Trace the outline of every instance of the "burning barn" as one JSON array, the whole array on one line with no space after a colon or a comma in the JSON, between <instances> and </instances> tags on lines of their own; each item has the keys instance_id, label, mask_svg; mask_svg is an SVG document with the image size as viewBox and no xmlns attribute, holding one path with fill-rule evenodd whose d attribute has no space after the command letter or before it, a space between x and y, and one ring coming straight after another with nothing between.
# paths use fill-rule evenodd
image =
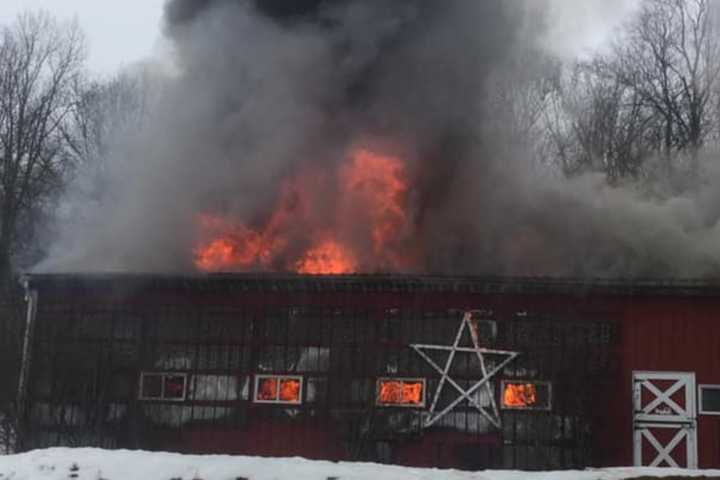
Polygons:
<instances>
[{"instance_id":1,"label":"burning barn","mask_svg":"<svg viewBox=\"0 0 720 480\"><path fill-rule=\"evenodd\" d=\"M630 464L717 467L720 463L719 324L714 320L720 306L717 286L704 283L599 282L380 275L332 275L226 274L186 276L134 275L28 275L28 327L20 390L24 449L58 444L276 456L297 455L313 458L367 460L400 464L465 468L557 468Z\"/></svg>"},{"instance_id":2,"label":"burning barn","mask_svg":"<svg viewBox=\"0 0 720 480\"><path fill-rule=\"evenodd\" d=\"M552 92L560 74L554 59L545 56L543 1L305 0L167 0L164 32L174 55L172 71L148 100L148 115L119 137L88 182L67 194L47 257L26 278L28 305L26 342L19 392L23 446L74 445L380 461L408 465L468 468L555 468L636 464L720 467L720 323L720 283L617 280L574 281L561 278L711 278L720 273L715 182L709 180L693 195L663 187L647 195L546 157L544 142L532 141L544 109L556 104Z\"/></svg>"}]
</instances>

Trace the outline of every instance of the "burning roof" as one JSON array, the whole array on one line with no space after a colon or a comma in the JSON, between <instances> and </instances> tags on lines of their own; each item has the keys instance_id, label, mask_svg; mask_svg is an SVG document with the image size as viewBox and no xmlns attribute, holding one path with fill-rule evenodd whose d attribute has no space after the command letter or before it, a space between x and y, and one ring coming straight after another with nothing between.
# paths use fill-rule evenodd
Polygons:
<instances>
[{"instance_id":1,"label":"burning roof","mask_svg":"<svg viewBox=\"0 0 720 480\"><path fill-rule=\"evenodd\" d=\"M194 272L397 273L578 277L716 277L720 272L716 181L708 178L695 197L652 198L629 188L616 188L591 175L557 179L538 164L529 145L532 127L523 131L516 104L555 72L541 51L542 20L528 12L528 2L447 0L356 0L283 2L279 0L172 0L166 4L166 34L174 50L175 74L161 79L162 93L135 137L120 139L100 184L101 198L68 197L69 215L36 271L142 271L185 274Z\"/></svg>"},{"instance_id":2,"label":"burning roof","mask_svg":"<svg viewBox=\"0 0 720 480\"><path fill-rule=\"evenodd\" d=\"M214 213L201 214L198 219L200 243L195 247L195 264L200 271L278 270L317 274L338 274L380 270L391 271L415 270L418 266L407 243L412 233L412 225L406 209L409 191L407 174L404 163L397 158L358 147L350 153L347 160L334 171L309 170L289 179L284 183L274 209L265 222L253 228ZM335 201L329 205L323 205L323 195L328 191L337 191Z\"/></svg>"}]
</instances>

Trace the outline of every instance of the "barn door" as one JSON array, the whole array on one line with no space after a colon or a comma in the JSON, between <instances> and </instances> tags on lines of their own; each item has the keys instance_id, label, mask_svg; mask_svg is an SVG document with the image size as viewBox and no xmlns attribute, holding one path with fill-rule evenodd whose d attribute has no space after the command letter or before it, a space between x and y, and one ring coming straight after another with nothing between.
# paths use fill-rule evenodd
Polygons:
<instances>
[{"instance_id":1,"label":"barn door","mask_svg":"<svg viewBox=\"0 0 720 480\"><path fill-rule=\"evenodd\" d=\"M684 372L633 372L634 438L634 462L637 466L697 468L696 412L695 391L695 374Z\"/></svg>"}]
</instances>

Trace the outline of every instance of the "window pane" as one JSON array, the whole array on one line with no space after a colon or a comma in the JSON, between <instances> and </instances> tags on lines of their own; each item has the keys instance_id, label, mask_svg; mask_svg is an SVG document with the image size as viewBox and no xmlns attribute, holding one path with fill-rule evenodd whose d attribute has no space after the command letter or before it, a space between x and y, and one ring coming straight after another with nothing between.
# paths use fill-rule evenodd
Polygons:
<instances>
[{"instance_id":1,"label":"window pane","mask_svg":"<svg viewBox=\"0 0 720 480\"><path fill-rule=\"evenodd\" d=\"M389 404L397 404L402 403L402 382L398 381L381 381L380 385L379 398L380 403Z\"/></svg>"},{"instance_id":2,"label":"window pane","mask_svg":"<svg viewBox=\"0 0 720 480\"><path fill-rule=\"evenodd\" d=\"M502 408L507 409L546 410L551 410L551 388L549 382L519 381L502 381Z\"/></svg>"},{"instance_id":3,"label":"window pane","mask_svg":"<svg viewBox=\"0 0 720 480\"><path fill-rule=\"evenodd\" d=\"M185 395L185 377L180 375L169 375L165 377L165 382L164 399L183 399Z\"/></svg>"},{"instance_id":4,"label":"window pane","mask_svg":"<svg viewBox=\"0 0 720 480\"><path fill-rule=\"evenodd\" d=\"M702 394L701 403L701 408L703 412L716 412L720 413L720 388L711 388L705 387L701 389Z\"/></svg>"},{"instance_id":5,"label":"window pane","mask_svg":"<svg viewBox=\"0 0 720 480\"><path fill-rule=\"evenodd\" d=\"M283 378L280 383L280 401L284 402L299 403L300 401L300 388L301 382L297 379L293 379Z\"/></svg>"},{"instance_id":6,"label":"window pane","mask_svg":"<svg viewBox=\"0 0 720 480\"><path fill-rule=\"evenodd\" d=\"M257 383L256 400L265 401L277 401L278 380L275 378L259 378Z\"/></svg>"},{"instance_id":7,"label":"window pane","mask_svg":"<svg viewBox=\"0 0 720 480\"><path fill-rule=\"evenodd\" d=\"M142 378L141 397L146 398L161 398L162 394L162 375L152 374L143 374Z\"/></svg>"},{"instance_id":8,"label":"window pane","mask_svg":"<svg viewBox=\"0 0 720 480\"><path fill-rule=\"evenodd\" d=\"M376 404L383 406L390 406L394 405L403 406L415 406L422 407L424 404L424 381L420 379L379 379L377 389L377 395Z\"/></svg>"}]
</instances>

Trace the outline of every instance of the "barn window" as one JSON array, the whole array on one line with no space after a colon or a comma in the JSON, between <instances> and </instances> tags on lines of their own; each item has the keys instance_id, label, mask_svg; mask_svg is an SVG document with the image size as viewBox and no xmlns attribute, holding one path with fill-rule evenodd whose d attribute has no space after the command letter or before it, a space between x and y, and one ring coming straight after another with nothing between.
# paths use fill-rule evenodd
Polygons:
<instances>
[{"instance_id":1,"label":"barn window","mask_svg":"<svg viewBox=\"0 0 720 480\"><path fill-rule=\"evenodd\" d=\"M254 403L261 403L286 404L298 404L302 403L302 396L303 376L274 375L255 375Z\"/></svg>"},{"instance_id":2,"label":"barn window","mask_svg":"<svg viewBox=\"0 0 720 480\"><path fill-rule=\"evenodd\" d=\"M425 379L419 378L381 378L377 380L376 397L376 405L387 407L425 407L425 398L426 384Z\"/></svg>"},{"instance_id":3,"label":"barn window","mask_svg":"<svg viewBox=\"0 0 720 480\"><path fill-rule=\"evenodd\" d=\"M720 385L699 385L699 413L701 414L720 415Z\"/></svg>"},{"instance_id":4,"label":"barn window","mask_svg":"<svg viewBox=\"0 0 720 480\"><path fill-rule=\"evenodd\" d=\"M501 403L503 409L528 410L551 410L551 384L546 382L519 380L503 380L501 383Z\"/></svg>"},{"instance_id":5,"label":"barn window","mask_svg":"<svg viewBox=\"0 0 720 480\"><path fill-rule=\"evenodd\" d=\"M142 372L140 379L140 387L139 398L142 400L160 400L181 401L185 400L187 388L187 374L175 372Z\"/></svg>"}]
</instances>

